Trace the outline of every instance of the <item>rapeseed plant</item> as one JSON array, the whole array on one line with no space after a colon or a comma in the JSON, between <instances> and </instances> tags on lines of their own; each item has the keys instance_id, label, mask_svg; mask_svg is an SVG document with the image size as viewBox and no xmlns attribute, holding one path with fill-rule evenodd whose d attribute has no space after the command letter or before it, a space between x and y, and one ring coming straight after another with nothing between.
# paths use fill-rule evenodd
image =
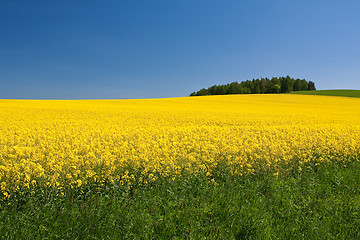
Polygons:
<instances>
[{"instance_id":1,"label":"rapeseed plant","mask_svg":"<svg viewBox=\"0 0 360 240\"><path fill-rule=\"evenodd\" d=\"M360 99L316 96L286 95L228 95L220 96L194 97L165 99L121 100L75 100L67 101L45 100L0 100L0 190L4 198L8 198L12 193L23 189L44 188L82 187L94 183L101 185L108 183L124 185L134 183L149 184L165 177L176 179L180 178L185 174L201 174L209 178L210 183L216 181L214 177L225 167L230 174L246 175L255 174L259 171L272 171L277 176L291 168L303 171L306 167L338 161L348 162L360 160Z\"/></svg>"}]
</instances>

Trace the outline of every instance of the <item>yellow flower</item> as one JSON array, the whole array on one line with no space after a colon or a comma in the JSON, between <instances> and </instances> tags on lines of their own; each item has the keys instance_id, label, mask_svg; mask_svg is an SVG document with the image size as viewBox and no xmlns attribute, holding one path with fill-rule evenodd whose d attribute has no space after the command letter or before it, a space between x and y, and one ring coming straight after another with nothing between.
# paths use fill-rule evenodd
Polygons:
<instances>
[{"instance_id":1,"label":"yellow flower","mask_svg":"<svg viewBox=\"0 0 360 240\"><path fill-rule=\"evenodd\" d=\"M102 184L109 182L123 185L139 182L147 183L155 181L161 177L169 177L174 180L181 179L183 173L210 176L226 167L231 173L240 175L255 174L259 168L266 171L293 164L301 171L306 167L334 161L352 161L356 161L360 154L360 108L360 99L294 95L265 95L237 95L176 98L168 99L108 100L49 101L45 100L12 100L0 101L0 190L9 194L20 189L33 186L46 187L84 186L95 181Z\"/></svg>"}]
</instances>

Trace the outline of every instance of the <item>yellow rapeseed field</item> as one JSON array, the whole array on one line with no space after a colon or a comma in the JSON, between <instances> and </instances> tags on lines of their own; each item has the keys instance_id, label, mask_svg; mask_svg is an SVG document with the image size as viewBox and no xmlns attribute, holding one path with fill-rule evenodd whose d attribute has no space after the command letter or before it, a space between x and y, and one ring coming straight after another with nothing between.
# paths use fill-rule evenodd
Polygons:
<instances>
[{"instance_id":1,"label":"yellow rapeseed field","mask_svg":"<svg viewBox=\"0 0 360 240\"><path fill-rule=\"evenodd\" d=\"M339 97L290 95L238 95L129 100L0 100L0 188L5 197L18 190L37 187L51 187L60 189L64 187L79 187L95 182L125 184L134 181L146 184L156 180L160 177L178 178L185 174L205 174L211 181L213 172L226 167L231 174L255 174L257 170L277 172L290 166L296 166L298 170L316 164L338 161L348 162L360 159L360 99Z\"/></svg>"}]
</instances>

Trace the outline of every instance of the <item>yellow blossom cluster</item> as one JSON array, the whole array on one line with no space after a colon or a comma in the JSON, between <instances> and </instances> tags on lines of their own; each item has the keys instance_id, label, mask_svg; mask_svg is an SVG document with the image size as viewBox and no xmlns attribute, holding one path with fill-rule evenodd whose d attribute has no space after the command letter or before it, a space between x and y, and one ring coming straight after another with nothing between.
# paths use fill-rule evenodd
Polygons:
<instances>
[{"instance_id":1,"label":"yellow blossom cluster","mask_svg":"<svg viewBox=\"0 0 360 240\"><path fill-rule=\"evenodd\" d=\"M225 167L233 174L252 174L258 169L275 169L288 164L297 164L299 170L307 163L317 163L336 161L358 161L360 157L360 99L337 97L293 95L279 94L281 95L236 95L134 100L0 100L0 190L6 195L14 191L35 186L52 187L75 186L79 187L94 182L102 183L106 182L124 184L130 181L151 182L160 177L178 178L184 173L193 174L203 174L210 177L221 168Z\"/></svg>"}]
</instances>

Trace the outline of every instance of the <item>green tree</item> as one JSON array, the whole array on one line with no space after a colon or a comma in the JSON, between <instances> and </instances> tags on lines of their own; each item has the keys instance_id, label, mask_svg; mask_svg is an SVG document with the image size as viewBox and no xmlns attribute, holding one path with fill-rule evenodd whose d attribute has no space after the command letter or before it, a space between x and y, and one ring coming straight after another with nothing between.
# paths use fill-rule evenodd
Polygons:
<instances>
[{"instance_id":1,"label":"green tree","mask_svg":"<svg viewBox=\"0 0 360 240\"><path fill-rule=\"evenodd\" d=\"M304 79L297 79L291 78L289 75L285 77L274 77L270 79L266 78L256 79L243 81L239 83L237 82L233 82L229 84L218 85L214 85L206 89L204 88L196 92L191 93L190 96L216 95L233 94L248 94L271 93L287 93L293 91L316 90L314 82L308 82Z\"/></svg>"},{"instance_id":2,"label":"green tree","mask_svg":"<svg viewBox=\"0 0 360 240\"><path fill-rule=\"evenodd\" d=\"M309 81L308 85L308 89L306 90L316 90L315 85L315 83L311 81Z\"/></svg>"}]
</instances>

